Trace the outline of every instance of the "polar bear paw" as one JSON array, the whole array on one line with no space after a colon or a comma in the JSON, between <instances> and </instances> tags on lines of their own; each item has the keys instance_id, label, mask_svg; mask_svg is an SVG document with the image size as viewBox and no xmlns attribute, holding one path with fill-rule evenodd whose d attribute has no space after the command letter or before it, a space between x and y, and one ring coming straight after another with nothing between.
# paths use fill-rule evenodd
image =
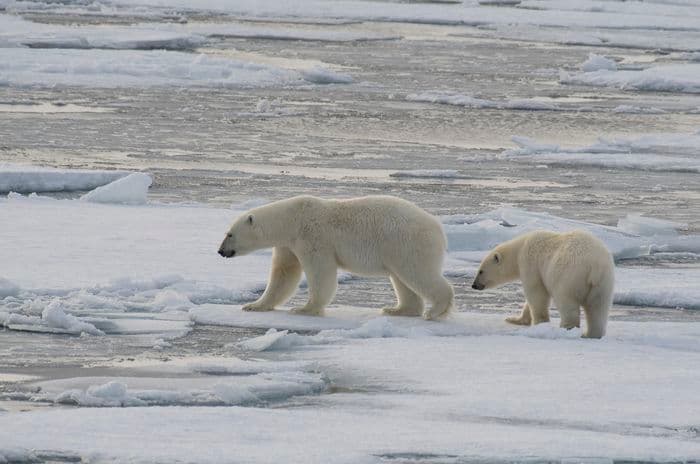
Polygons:
<instances>
[{"instance_id":1,"label":"polar bear paw","mask_svg":"<svg viewBox=\"0 0 700 464\"><path fill-rule=\"evenodd\" d=\"M449 309L445 309L441 310L432 309L427 311L423 312L422 316L424 320L428 321L435 320L441 320L447 317L448 313L449 313Z\"/></svg>"},{"instance_id":2,"label":"polar bear paw","mask_svg":"<svg viewBox=\"0 0 700 464\"><path fill-rule=\"evenodd\" d=\"M251 312L257 312L272 311L274 308L263 305L256 302L252 302L254 303L250 303L243 305L241 309L244 311Z\"/></svg>"},{"instance_id":3,"label":"polar bear paw","mask_svg":"<svg viewBox=\"0 0 700 464\"><path fill-rule=\"evenodd\" d=\"M290 309L290 313L294 314L312 316L322 316L324 313L323 309L314 308L306 306L301 307L297 307Z\"/></svg>"},{"instance_id":4,"label":"polar bear paw","mask_svg":"<svg viewBox=\"0 0 700 464\"><path fill-rule=\"evenodd\" d=\"M382 308L382 314L392 316L417 317L422 315L422 308L408 307L400 307L386 307Z\"/></svg>"},{"instance_id":5,"label":"polar bear paw","mask_svg":"<svg viewBox=\"0 0 700 464\"><path fill-rule=\"evenodd\" d=\"M505 321L512 324L519 325L527 326L531 325L531 321L530 318L525 318L521 316L513 316L505 318Z\"/></svg>"}]
</instances>

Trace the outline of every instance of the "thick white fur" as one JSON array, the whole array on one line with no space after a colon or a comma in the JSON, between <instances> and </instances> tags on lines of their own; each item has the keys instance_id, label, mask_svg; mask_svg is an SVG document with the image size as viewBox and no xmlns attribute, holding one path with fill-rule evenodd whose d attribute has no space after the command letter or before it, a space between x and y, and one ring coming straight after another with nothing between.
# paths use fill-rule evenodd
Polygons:
<instances>
[{"instance_id":1,"label":"thick white fur","mask_svg":"<svg viewBox=\"0 0 700 464\"><path fill-rule=\"evenodd\" d=\"M535 231L515 238L496 247L483 260L473 286L478 289L495 287L518 279L522 281L526 300L520 317L508 317L507 321L515 324L526 325L549 321L549 302L553 299L561 317L561 328L580 327L580 307L583 307L588 327L583 337L600 338L605 335L609 310L612 303L614 280L614 263L611 255L603 243L588 232L577 230L564 233L556 233L548 231Z\"/></svg>"},{"instance_id":2,"label":"thick white fur","mask_svg":"<svg viewBox=\"0 0 700 464\"><path fill-rule=\"evenodd\" d=\"M365 276L389 276L399 301L396 307L383 309L386 314L424 317L429 320L445 315L453 306L454 296L452 287L442 274L442 266L446 248L446 240L440 221L410 202L392 196L371 196L346 200L327 200L309 196L298 196L252 209L238 218L231 227L219 251L223 256L240 255L260 249L273 247L273 260L267 289L258 300L243 307L247 311L268 311L285 302L295 293L303 270L306 275L309 287L309 300L305 306L292 310L297 313L320 315L336 294L338 267ZM431 310L424 310L423 299L432 302Z\"/></svg>"}]
</instances>

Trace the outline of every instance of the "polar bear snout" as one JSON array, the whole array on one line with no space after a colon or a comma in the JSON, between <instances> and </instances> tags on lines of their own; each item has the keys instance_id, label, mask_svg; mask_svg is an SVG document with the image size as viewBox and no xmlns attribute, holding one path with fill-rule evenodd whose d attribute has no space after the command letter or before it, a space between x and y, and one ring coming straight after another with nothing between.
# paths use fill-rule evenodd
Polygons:
<instances>
[{"instance_id":1,"label":"polar bear snout","mask_svg":"<svg viewBox=\"0 0 700 464\"><path fill-rule=\"evenodd\" d=\"M235 250L225 250L222 248L220 248L217 253L223 257L228 258L232 257L236 254Z\"/></svg>"},{"instance_id":2,"label":"polar bear snout","mask_svg":"<svg viewBox=\"0 0 700 464\"><path fill-rule=\"evenodd\" d=\"M473 284L472 283L472 288L476 290L481 290L485 289L485 285L475 280Z\"/></svg>"},{"instance_id":3,"label":"polar bear snout","mask_svg":"<svg viewBox=\"0 0 700 464\"><path fill-rule=\"evenodd\" d=\"M236 254L236 250L231 250L227 251L222 249L219 249L219 254L225 258L231 258Z\"/></svg>"}]
</instances>

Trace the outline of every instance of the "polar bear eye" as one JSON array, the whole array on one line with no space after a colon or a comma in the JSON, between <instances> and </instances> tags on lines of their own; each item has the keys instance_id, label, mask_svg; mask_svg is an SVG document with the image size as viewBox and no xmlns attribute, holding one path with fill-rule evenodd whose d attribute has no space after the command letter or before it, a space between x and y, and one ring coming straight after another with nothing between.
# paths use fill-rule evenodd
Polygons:
<instances>
[{"instance_id":1,"label":"polar bear eye","mask_svg":"<svg viewBox=\"0 0 700 464\"><path fill-rule=\"evenodd\" d=\"M232 234L230 233L228 233L227 236L227 238L232 238Z\"/></svg>"},{"instance_id":2,"label":"polar bear eye","mask_svg":"<svg viewBox=\"0 0 700 464\"><path fill-rule=\"evenodd\" d=\"M479 273L480 275L483 274L483 270L480 270Z\"/></svg>"}]
</instances>

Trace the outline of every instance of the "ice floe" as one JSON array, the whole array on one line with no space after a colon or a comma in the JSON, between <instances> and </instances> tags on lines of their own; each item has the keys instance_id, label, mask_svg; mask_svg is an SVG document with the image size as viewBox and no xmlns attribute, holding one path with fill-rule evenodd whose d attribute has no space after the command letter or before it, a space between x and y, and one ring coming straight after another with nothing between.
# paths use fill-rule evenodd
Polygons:
<instances>
[{"instance_id":1,"label":"ice floe","mask_svg":"<svg viewBox=\"0 0 700 464\"><path fill-rule=\"evenodd\" d=\"M584 72L591 72L601 70L610 70L612 71L617 70L617 65L615 61L604 56L598 55L591 53L588 58L585 62L581 64L581 70Z\"/></svg>"},{"instance_id":2,"label":"ice floe","mask_svg":"<svg viewBox=\"0 0 700 464\"><path fill-rule=\"evenodd\" d=\"M564 110L557 105L548 101L537 99L506 99L498 101L479 98L467 95L434 91L417 94L410 94L405 98L410 101L436 103L473 108L502 109L533 111L559 111Z\"/></svg>"},{"instance_id":3,"label":"ice floe","mask_svg":"<svg viewBox=\"0 0 700 464\"><path fill-rule=\"evenodd\" d=\"M157 50L148 51L136 50L50 49L0 48L0 84L19 86L49 86L58 85L95 87L99 88L173 86L264 87L334 83L348 83L353 80L350 76L319 68L301 72L272 66L202 54Z\"/></svg>"},{"instance_id":4,"label":"ice floe","mask_svg":"<svg viewBox=\"0 0 700 464\"><path fill-rule=\"evenodd\" d=\"M0 163L0 192L15 192L19 193L73 191L90 190L129 175L129 172L115 170L111 171L68 169L63 169L4 163Z\"/></svg>"},{"instance_id":5,"label":"ice floe","mask_svg":"<svg viewBox=\"0 0 700 464\"><path fill-rule=\"evenodd\" d=\"M623 90L635 90L692 93L700 93L700 64L673 64L655 66L642 70L614 70L602 69L589 72L573 73L561 70L559 79L562 84L578 85L602 87L613 87Z\"/></svg>"},{"instance_id":6,"label":"ice floe","mask_svg":"<svg viewBox=\"0 0 700 464\"><path fill-rule=\"evenodd\" d=\"M541 164L545 163L568 166L590 166L610 168L678 172L700 172L700 159L697 155L697 150L700 145L700 134L655 134L635 138L623 139L600 139L597 143L587 146L571 148L566 148L550 144L544 144L525 137L516 136L512 139L520 148L505 151L502 155L515 161Z\"/></svg>"},{"instance_id":7,"label":"ice floe","mask_svg":"<svg viewBox=\"0 0 700 464\"><path fill-rule=\"evenodd\" d=\"M422 169L420 170L407 170L397 171L390 174L390 177L401 178L446 178L446 179L459 177L459 170L448 169L436 170Z\"/></svg>"},{"instance_id":8,"label":"ice floe","mask_svg":"<svg viewBox=\"0 0 700 464\"><path fill-rule=\"evenodd\" d=\"M59 300L53 300L42 310L41 317L31 316L27 316L16 313L11 313L0 311L0 325L15 330L20 330L32 332L40 332L57 333L79 335L84 333L91 335L104 335L104 332L95 327L96 326L65 312L65 309Z\"/></svg>"},{"instance_id":9,"label":"ice floe","mask_svg":"<svg viewBox=\"0 0 700 464\"><path fill-rule=\"evenodd\" d=\"M136 204L146 204L147 198L148 190L152 183L152 177L143 173L132 173L127 176L114 181L106 185L101 186L81 196L80 200L97 203Z\"/></svg>"},{"instance_id":10,"label":"ice floe","mask_svg":"<svg viewBox=\"0 0 700 464\"><path fill-rule=\"evenodd\" d=\"M219 375L211 377L188 378L138 377L80 378L41 382L35 384L42 389L40 394L34 395L33 400L92 407L125 407L182 405L186 406L261 405L268 402L285 400L295 396L317 394L323 391L327 386L321 373L297 371L286 371L227 377Z\"/></svg>"},{"instance_id":11,"label":"ice floe","mask_svg":"<svg viewBox=\"0 0 700 464\"><path fill-rule=\"evenodd\" d=\"M140 23L126 26L120 25L77 26L33 22L14 16L0 14L0 46L6 47L57 48L90 49L151 50L155 49L172 50L191 50L214 39L229 38L238 38L332 42L355 42L398 39L400 36L375 33L332 30L313 28L290 27L249 23L237 23L190 22L186 24L148 23Z\"/></svg>"},{"instance_id":12,"label":"ice floe","mask_svg":"<svg viewBox=\"0 0 700 464\"><path fill-rule=\"evenodd\" d=\"M347 84L352 82L353 80L351 76L347 74L339 73L323 68L317 66L301 71L303 78L308 81L319 84Z\"/></svg>"},{"instance_id":13,"label":"ice floe","mask_svg":"<svg viewBox=\"0 0 700 464\"><path fill-rule=\"evenodd\" d=\"M541 9L509 8L493 8L481 6L471 1L456 5L442 2L408 4L380 3L369 8L361 1L349 1L330 3L319 0L309 0L297 3L286 3L263 1L245 0L232 3L219 0L200 0L194 3L183 0L140 0L136 3L142 7L174 7L191 9L197 11L207 10L231 13L241 17L264 18L301 18L361 20L368 21L413 22L417 23L474 25L497 24L527 24L557 27L598 27L627 29L634 28L677 30L698 30L697 23L688 15L665 15L655 11L646 13L643 8L638 14L630 15L621 11L603 15L593 11L554 11ZM112 5L135 6L134 0L117 0Z\"/></svg>"}]
</instances>

